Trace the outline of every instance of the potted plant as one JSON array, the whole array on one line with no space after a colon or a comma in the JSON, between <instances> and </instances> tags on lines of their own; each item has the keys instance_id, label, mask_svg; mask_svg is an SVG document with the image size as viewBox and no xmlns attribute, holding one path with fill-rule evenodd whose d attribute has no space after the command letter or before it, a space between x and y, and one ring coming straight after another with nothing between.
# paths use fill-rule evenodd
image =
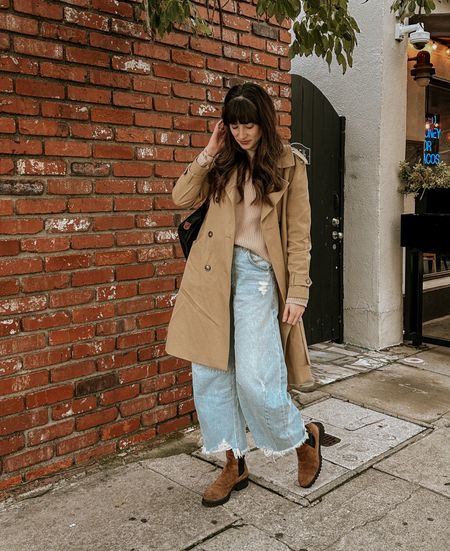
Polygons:
<instances>
[{"instance_id":1,"label":"potted plant","mask_svg":"<svg viewBox=\"0 0 450 551\"><path fill-rule=\"evenodd\" d=\"M407 161L401 161L399 175L401 183L399 190L401 194L414 194L416 205L416 213L450 213L450 166L441 161L437 165L431 166L425 166L420 161L413 165Z\"/></svg>"}]
</instances>

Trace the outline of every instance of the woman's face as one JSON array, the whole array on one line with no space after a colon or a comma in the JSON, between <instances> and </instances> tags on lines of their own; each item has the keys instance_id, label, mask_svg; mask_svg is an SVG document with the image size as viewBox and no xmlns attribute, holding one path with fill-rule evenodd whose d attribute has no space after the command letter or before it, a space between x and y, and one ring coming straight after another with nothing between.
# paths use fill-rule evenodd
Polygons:
<instances>
[{"instance_id":1,"label":"woman's face","mask_svg":"<svg viewBox=\"0 0 450 551\"><path fill-rule=\"evenodd\" d=\"M247 151L255 151L262 134L261 128L258 124L252 123L243 124L239 123L230 124L229 128L234 138L242 148Z\"/></svg>"}]
</instances>

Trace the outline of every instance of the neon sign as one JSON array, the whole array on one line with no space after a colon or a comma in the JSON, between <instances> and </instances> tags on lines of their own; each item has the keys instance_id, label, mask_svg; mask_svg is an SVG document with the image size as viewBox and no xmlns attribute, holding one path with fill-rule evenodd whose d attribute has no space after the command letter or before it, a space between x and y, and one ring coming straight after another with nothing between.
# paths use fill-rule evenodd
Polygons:
<instances>
[{"instance_id":1,"label":"neon sign","mask_svg":"<svg viewBox=\"0 0 450 551\"><path fill-rule=\"evenodd\" d=\"M440 114L427 114L425 122L425 134L422 163L427 166L432 166L436 165L440 162L439 143L442 131L440 127Z\"/></svg>"}]
</instances>

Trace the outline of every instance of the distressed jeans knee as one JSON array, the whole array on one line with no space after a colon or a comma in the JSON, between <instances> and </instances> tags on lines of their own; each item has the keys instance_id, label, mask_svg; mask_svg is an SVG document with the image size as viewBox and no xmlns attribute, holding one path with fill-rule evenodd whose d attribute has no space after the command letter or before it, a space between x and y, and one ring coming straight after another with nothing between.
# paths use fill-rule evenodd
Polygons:
<instances>
[{"instance_id":1,"label":"distressed jeans knee","mask_svg":"<svg viewBox=\"0 0 450 551\"><path fill-rule=\"evenodd\" d=\"M234 245L230 303L230 349L228 370L224 371L199 364L192 363L194 398L203 439L203 451L208 454L233 448L236 458L247 451L246 426L248 426L257 447L262 449L266 456L277 457L297 447L307 439L306 429L300 412L293 403L287 389L287 369L284 357L278 321L278 300L276 279L270 262L246 248Z\"/></svg>"}]
</instances>

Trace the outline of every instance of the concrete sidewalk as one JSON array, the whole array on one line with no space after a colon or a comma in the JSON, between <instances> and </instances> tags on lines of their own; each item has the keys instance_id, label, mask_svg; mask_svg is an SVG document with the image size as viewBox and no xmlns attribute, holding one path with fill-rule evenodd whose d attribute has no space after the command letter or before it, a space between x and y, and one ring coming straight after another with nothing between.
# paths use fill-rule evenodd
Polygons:
<instances>
[{"instance_id":1,"label":"concrete sidewalk","mask_svg":"<svg viewBox=\"0 0 450 551\"><path fill-rule=\"evenodd\" d=\"M311 489L302 489L296 483L296 454L291 453L273 463L254 447L247 457L252 482L246 490L233 493L228 503L212 510L201 506L202 490L218 476L225 455L204 457L198 449L199 430L189 430L153 450L127 451L84 474L74 476L0 504L0 550L9 551L95 551L176 551L192 549L198 551L321 551L325 550L366 551L447 551L450 547L450 349L433 345L417 349L406 345L379 352L372 352L355 347L325 343L310 348L318 389L307 393L293 389L292 394L306 420L322 420L328 434L321 475Z\"/></svg>"}]
</instances>

